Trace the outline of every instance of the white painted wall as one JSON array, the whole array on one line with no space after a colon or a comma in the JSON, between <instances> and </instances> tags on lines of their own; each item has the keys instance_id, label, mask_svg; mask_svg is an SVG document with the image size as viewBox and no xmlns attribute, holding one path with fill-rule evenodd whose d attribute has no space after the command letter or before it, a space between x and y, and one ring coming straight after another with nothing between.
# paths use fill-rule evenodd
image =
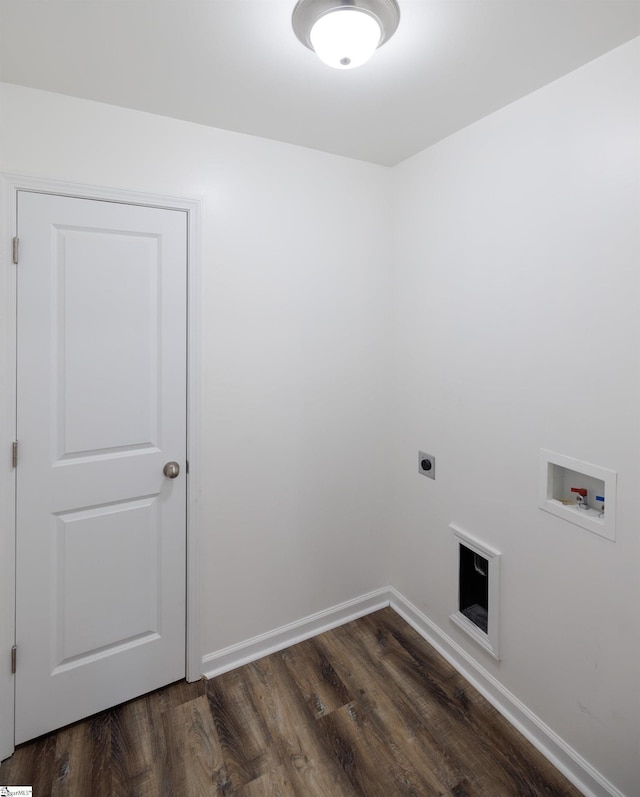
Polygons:
<instances>
[{"instance_id":1,"label":"white painted wall","mask_svg":"<svg viewBox=\"0 0 640 797\"><path fill-rule=\"evenodd\" d=\"M392 584L626 795L638 795L640 750L640 500L640 335L639 40L634 41L430 148L395 168L395 333L394 463L395 471ZM543 447L618 471L618 541L612 543L538 509L538 450ZM455 566L449 521L502 552L501 663L496 663L448 620L455 603ZM418 448L437 456L437 480L433 482L417 474Z\"/></svg>"},{"instance_id":2,"label":"white painted wall","mask_svg":"<svg viewBox=\"0 0 640 797\"><path fill-rule=\"evenodd\" d=\"M387 527L388 415L386 365L389 352L390 202L388 169L305 149L110 106L4 84L0 90L0 171L143 191L204 198L202 304L203 334L203 376L200 527L202 551L201 587L202 654L208 654L388 584L383 546Z\"/></svg>"}]
</instances>

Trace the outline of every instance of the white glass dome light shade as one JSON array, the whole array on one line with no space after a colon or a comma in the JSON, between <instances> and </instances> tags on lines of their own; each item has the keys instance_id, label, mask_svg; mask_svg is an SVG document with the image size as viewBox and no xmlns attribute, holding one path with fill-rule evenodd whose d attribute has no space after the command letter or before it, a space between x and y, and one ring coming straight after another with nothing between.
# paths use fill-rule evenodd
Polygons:
<instances>
[{"instance_id":1,"label":"white glass dome light shade","mask_svg":"<svg viewBox=\"0 0 640 797\"><path fill-rule=\"evenodd\" d=\"M382 31L376 18L367 12L354 8L344 7L335 9L319 17L310 31L309 38L315 52L325 64L338 69L348 69L361 66L372 56L381 41Z\"/></svg>"},{"instance_id":2,"label":"white glass dome light shade","mask_svg":"<svg viewBox=\"0 0 640 797\"><path fill-rule=\"evenodd\" d=\"M400 9L397 0L297 0L291 19L294 34L303 45L313 51L326 64L337 69L349 69L363 64L376 50L393 36L400 22Z\"/></svg>"}]
</instances>

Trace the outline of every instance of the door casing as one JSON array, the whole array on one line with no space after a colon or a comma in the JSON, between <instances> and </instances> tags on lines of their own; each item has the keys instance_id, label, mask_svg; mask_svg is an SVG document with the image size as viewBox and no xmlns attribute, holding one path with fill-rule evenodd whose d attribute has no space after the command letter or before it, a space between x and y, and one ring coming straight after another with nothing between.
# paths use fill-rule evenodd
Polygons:
<instances>
[{"instance_id":1,"label":"door casing","mask_svg":"<svg viewBox=\"0 0 640 797\"><path fill-rule=\"evenodd\" d=\"M2 244L0 282L0 314L0 372L3 376L0 394L0 433L6 456L0 454L0 761L14 751L15 680L10 668L11 650L16 637L15 620L15 499L16 473L11 460L11 448L16 432L16 270L21 266L13 264L12 241L17 226L16 211L16 191L21 190L186 211L188 220L187 289L187 459L189 464L187 482L187 515L186 676L189 681L199 680L202 670L202 656L200 643L199 592L199 536L197 511L199 487L201 380L200 290L201 274L200 246L202 199L149 194L5 173L0 178L0 240ZM16 663L19 668L19 650Z\"/></svg>"}]
</instances>

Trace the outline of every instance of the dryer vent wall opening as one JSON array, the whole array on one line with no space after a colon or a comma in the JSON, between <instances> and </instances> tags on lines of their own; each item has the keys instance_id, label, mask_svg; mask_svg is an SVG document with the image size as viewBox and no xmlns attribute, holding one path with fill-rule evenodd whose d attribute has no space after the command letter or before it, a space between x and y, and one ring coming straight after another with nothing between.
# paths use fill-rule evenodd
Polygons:
<instances>
[{"instance_id":1,"label":"dryer vent wall opening","mask_svg":"<svg viewBox=\"0 0 640 797\"><path fill-rule=\"evenodd\" d=\"M478 627L482 632L487 633L488 627L488 603L489 563L487 559L461 543L459 549L459 611Z\"/></svg>"},{"instance_id":2,"label":"dryer vent wall opening","mask_svg":"<svg viewBox=\"0 0 640 797\"><path fill-rule=\"evenodd\" d=\"M479 644L495 658L499 660L500 553L450 523L455 545L454 551L455 575L455 601L450 619L472 639Z\"/></svg>"}]
</instances>

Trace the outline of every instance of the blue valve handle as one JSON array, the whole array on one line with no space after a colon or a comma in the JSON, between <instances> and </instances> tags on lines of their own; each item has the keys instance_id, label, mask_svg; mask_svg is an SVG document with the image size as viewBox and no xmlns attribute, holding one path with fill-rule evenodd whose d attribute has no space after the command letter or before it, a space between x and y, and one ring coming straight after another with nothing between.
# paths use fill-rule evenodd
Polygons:
<instances>
[{"instance_id":1,"label":"blue valve handle","mask_svg":"<svg viewBox=\"0 0 640 797\"><path fill-rule=\"evenodd\" d=\"M603 496L596 496L595 499L596 501L600 501L604 503L605 501L605 497Z\"/></svg>"}]
</instances>

